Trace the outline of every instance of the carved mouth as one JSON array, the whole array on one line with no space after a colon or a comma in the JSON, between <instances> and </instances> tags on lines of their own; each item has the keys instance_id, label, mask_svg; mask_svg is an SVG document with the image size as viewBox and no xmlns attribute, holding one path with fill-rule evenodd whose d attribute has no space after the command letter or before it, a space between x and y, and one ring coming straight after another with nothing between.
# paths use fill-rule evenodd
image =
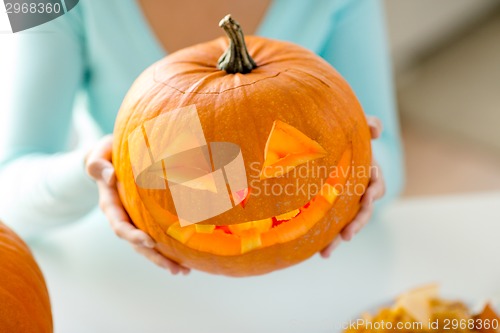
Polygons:
<instances>
[{"instance_id":1,"label":"carved mouth","mask_svg":"<svg viewBox=\"0 0 500 333\"><path fill-rule=\"evenodd\" d=\"M239 255L277 244L291 241L304 235L318 222L322 220L335 203L339 196L342 188L346 184L352 159L351 149L347 149L343 154L337 167L345 172L332 173L324 183L320 192L316 196L303 206L287 213L261 220L223 226L204 224L196 224L183 227L177 222L169 226L167 234L185 245L196 250L223 256Z\"/></svg>"}]
</instances>

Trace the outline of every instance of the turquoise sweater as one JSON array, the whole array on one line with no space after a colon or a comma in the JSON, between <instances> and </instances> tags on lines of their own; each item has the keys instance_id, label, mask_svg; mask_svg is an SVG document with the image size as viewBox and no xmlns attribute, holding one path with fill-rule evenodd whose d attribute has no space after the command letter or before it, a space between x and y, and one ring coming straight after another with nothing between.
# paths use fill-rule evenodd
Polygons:
<instances>
[{"instance_id":1,"label":"turquoise sweater","mask_svg":"<svg viewBox=\"0 0 500 333\"><path fill-rule=\"evenodd\" d=\"M88 110L104 133L111 133L116 115L124 96L136 77L148 66L166 55L134 0L82 0L73 10L58 19L18 35L17 60L12 89L8 94L13 108L8 111L6 129L0 140L0 217L24 236L32 236L48 228L77 220L95 207L97 200L97 188L85 175L83 167L84 151L70 151L72 114L76 93L85 92ZM388 192L385 201L390 200L401 190L403 179L402 154L389 57L381 4L376 0L274 0L258 29L258 35L295 42L317 53L334 66L349 82L362 103L366 114L379 117L385 126L381 139L374 143L374 155L381 165L386 178Z\"/></svg>"}]
</instances>

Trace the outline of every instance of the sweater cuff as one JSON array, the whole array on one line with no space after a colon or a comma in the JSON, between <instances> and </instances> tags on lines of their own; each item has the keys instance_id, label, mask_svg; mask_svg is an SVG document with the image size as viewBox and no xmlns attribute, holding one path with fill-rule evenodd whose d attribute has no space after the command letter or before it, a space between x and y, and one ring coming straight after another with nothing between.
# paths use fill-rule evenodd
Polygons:
<instances>
[{"instance_id":1,"label":"sweater cuff","mask_svg":"<svg viewBox=\"0 0 500 333\"><path fill-rule=\"evenodd\" d=\"M52 193L54 198L64 198L66 202L76 204L81 212L86 212L92 209L98 202L97 184L86 174L84 162L85 156L85 151L78 150L59 156L60 162L50 164L58 166L50 171L49 179L46 183L49 187L49 191ZM73 207L69 209L74 211L76 207Z\"/></svg>"}]
</instances>

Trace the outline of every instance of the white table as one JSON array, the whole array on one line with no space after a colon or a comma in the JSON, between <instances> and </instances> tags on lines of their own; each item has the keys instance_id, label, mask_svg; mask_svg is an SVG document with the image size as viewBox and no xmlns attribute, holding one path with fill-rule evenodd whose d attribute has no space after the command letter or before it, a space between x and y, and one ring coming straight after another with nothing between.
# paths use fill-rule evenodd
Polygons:
<instances>
[{"instance_id":1,"label":"white table","mask_svg":"<svg viewBox=\"0 0 500 333\"><path fill-rule=\"evenodd\" d=\"M344 244L326 261L316 257L300 265L262 277L235 279L194 272L189 277L173 276L155 267L138 255L125 243L116 238L98 213L79 223L53 234L32 246L47 280L52 299L56 333L165 332L186 333L252 333L259 332L272 333L337 332L336 326L365 309L387 301L400 292L420 284L435 281L441 283L445 294L476 300L492 296L500 297L500 193L400 200L382 214L379 221L369 226L350 244Z\"/></svg>"}]
</instances>

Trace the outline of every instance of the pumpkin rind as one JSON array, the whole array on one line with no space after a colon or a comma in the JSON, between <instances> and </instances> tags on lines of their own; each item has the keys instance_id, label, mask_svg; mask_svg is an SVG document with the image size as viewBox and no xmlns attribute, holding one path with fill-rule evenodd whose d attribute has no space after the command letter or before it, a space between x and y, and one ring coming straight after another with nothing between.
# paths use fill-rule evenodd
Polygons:
<instances>
[{"instance_id":1,"label":"pumpkin rind","mask_svg":"<svg viewBox=\"0 0 500 333\"><path fill-rule=\"evenodd\" d=\"M53 332L53 327L50 300L43 276L27 245L11 230L0 221L0 332L31 333L49 333Z\"/></svg>"},{"instance_id":2,"label":"pumpkin rind","mask_svg":"<svg viewBox=\"0 0 500 333\"><path fill-rule=\"evenodd\" d=\"M217 68L218 59L229 44L225 38L194 46L174 53L153 65L138 78L124 100L115 125L113 155L120 196L127 211L137 227L149 233L158 243L157 250L168 257L190 267L217 274L240 276L261 274L292 265L308 258L328 244L357 213L361 194L330 193L328 199L320 199L330 208L325 216L318 216L319 222L307 229L303 236L269 246L253 248L267 244L270 238L258 240L255 235L249 234L242 251L238 252L237 244L228 245L228 255L216 255L205 250L208 246L201 240L216 236L224 240L223 231L217 229L212 233L196 233L197 243L190 238L184 243L178 240L192 235L191 230L184 234L176 227L169 229L176 219L169 190L151 190L137 187L133 176L128 147L128 135L141 124L162 114L186 106L195 104L207 142L231 142L241 147L248 179L259 179L251 189L252 195L266 185L286 186L293 179L286 175L260 181L261 168L252 167L252 163L263 165L266 142L276 120L293 127L313 140L327 152L326 156L313 160L310 167L329 168L343 163L344 152L350 151L348 165L369 169L371 160L370 134L361 106L346 81L326 62L311 52L294 44L257 37L246 37L248 51L258 66L247 74L229 74ZM313 197L309 194L300 193L292 197L284 195L268 196L251 195L248 201L218 216L205 220L201 224L225 226L266 219L293 211L307 204ZM341 185L367 186L370 176L350 173ZM300 184L320 187L326 179L309 177L292 178ZM168 234L178 235L176 239Z\"/></svg>"}]
</instances>

